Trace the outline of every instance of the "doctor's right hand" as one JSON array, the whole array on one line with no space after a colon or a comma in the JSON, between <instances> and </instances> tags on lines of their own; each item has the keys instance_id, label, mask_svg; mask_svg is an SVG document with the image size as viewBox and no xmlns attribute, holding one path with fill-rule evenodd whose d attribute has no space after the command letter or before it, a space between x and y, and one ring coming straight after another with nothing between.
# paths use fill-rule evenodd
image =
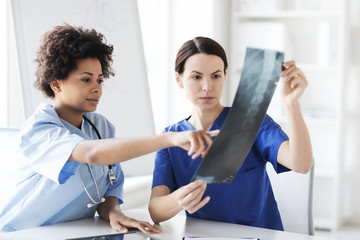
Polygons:
<instances>
[{"instance_id":1,"label":"doctor's right hand","mask_svg":"<svg viewBox=\"0 0 360 240\"><path fill-rule=\"evenodd\" d=\"M195 131L194 131L173 132L173 144L186 150L188 150L188 155L192 157L192 159L195 159L200 156L204 157L209 149L213 142L212 137L216 137L219 133L221 131L217 130L211 131L208 132L204 130L197 130Z\"/></svg>"},{"instance_id":2,"label":"doctor's right hand","mask_svg":"<svg viewBox=\"0 0 360 240\"><path fill-rule=\"evenodd\" d=\"M199 179L191 183L180 188L173 192L174 197L177 202L177 203L181 208L185 210L191 214L195 213L197 211L209 202L210 198L209 196L205 197L202 201L201 199L205 191L207 186L205 181Z\"/></svg>"}]
</instances>

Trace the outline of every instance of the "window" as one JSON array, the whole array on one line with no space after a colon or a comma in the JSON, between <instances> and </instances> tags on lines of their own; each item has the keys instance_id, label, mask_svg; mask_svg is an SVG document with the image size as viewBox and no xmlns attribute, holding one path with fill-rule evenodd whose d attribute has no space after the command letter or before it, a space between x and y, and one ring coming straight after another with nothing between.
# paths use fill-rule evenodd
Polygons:
<instances>
[{"instance_id":1,"label":"window","mask_svg":"<svg viewBox=\"0 0 360 240\"><path fill-rule=\"evenodd\" d=\"M138 8L147 72L156 133L159 133L165 127L187 117L191 112L191 105L177 85L175 80L174 65L176 54L181 45L186 41L198 36L203 36L214 37L214 6L213 1L203 0L194 1L190 0L154 0L150 1L146 0L137 0Z\"/></svg>"},{"instance_id":2,"label":"window","mask_svg":"<svg viewBox=\"0 0 360 240\"><path fill-rule=\"evenodd\" d=\"M8 7L7 5L8 1L0 1L0 53L1 51L0 58L0 74L1 72L0 82L0 127L6 127L7 125L7 91L8 87L7 81L8 77L7 70L7 58L8 54L7 49L7 37L8 39L7 30L7 11Z\"/></svg>"}]
</instances>

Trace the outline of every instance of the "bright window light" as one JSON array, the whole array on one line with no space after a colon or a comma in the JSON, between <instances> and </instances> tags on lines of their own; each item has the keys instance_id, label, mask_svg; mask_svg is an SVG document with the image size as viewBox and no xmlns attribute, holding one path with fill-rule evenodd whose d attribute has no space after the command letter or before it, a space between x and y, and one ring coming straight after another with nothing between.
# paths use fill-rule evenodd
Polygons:
<instances>
[{"instance_id":1,"label":"bright window light","mask_svg":"<svg viewBox=\"0 0 360 240\"><path fill-rule=\"evenodd\" d=\"M0 58L0 73L1 71L0 83L0 127L6 127L7 125L7 93L8 87L7 80L8 82L7 65L7 55L8 57L7 50L7 14L7 2L9 1L0 1L0 53L1 51Z\"/></svg>"}]
</instances>

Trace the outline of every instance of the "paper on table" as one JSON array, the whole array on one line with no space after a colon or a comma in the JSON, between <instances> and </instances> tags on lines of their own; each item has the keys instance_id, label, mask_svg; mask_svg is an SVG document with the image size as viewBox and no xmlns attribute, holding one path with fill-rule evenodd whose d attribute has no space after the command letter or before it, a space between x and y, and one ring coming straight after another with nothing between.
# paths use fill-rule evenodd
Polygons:
<instances>
[{"instance_id":1,"label":"paper on table","mask_svg":"<svg viewBox=\"0 0 360 240\"><path fill-rule=\"evenodd\" d=\"M284 53L277 51L252 48L247 48L246 54L240 81L232 107L224 124L219 134L216 138L208 152L195 173L192 180L201 179L208 183L227 183L231 182L237 173L246 157L256 137L258 131L261 126L281 73L282 63L284 60Z\"/></svg>"}]
</instances>

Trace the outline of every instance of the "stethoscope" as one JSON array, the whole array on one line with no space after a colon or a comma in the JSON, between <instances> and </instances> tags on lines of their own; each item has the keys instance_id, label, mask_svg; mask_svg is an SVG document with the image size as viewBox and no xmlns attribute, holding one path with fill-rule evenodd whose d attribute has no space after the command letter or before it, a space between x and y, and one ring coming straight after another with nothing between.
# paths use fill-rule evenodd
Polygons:
<instances>
[{"instance_id":1,"label":"stethoscope","mask_svg":"<svg viewBox=\"0 0 360 240\"><path fill-rule=\"evenodd\" d=\"M92 202L87 204L87 207L90 208L103 202L105 202L105 198L101 198L100 200L100 196L97 184L93 173L92 169L88 163L87 165L88 167L95 185L98 197L98 201L95 201L91 196L85 186L81 178L81 181L82 185L86 193ZM111 185L113 185L117 180L115 173L113 173L112 165L108 165L109 169L109 175L108 175L110 182ZM96 133L98 139L102 139L102 138L98 130L94 124L84 115L83 116L84 120L85 120L89 123Z\"/></svg>"}]
</instances>

